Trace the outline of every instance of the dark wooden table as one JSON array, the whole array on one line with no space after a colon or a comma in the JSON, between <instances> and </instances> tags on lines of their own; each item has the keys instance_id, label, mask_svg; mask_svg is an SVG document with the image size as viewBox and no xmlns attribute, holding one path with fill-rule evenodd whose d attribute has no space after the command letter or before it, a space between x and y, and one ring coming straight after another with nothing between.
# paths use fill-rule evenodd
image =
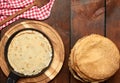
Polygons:
<instances>
[{"instance_id":1,"label":"dark wooden table","mask_svg":"<svg viewBox=\"0 0 120 83\"><path fill-rule=\"evenodd\" d=\"M65 61L63 66L60 72L59 73L50 83L81 83L81 82L73 78L73 77L70 73L68 67L68 59L70 52L71 49L78 39L86 35L93 33L100 34L105 36L111 39L118 47L120 50L120 0L106 0L108 2L105 2L105 0L66 0L56 0L51 13L51 16L47 19L41 22L43 22L47 23L51 26L59 33L63 41L65 48ZM120 83L120 69L116 74L105 82L106 83ZM12 26L13 26L18 23L25 20L26 19L21 19L17 21L8 26L0 31L0 39L1 39L5 32ZM6 83L6 78L7 78L0 69L0 83ZM104 4L107 3L106 5ZM107 11L104 11L105 10Z\"/></svg>"}]
</instances>

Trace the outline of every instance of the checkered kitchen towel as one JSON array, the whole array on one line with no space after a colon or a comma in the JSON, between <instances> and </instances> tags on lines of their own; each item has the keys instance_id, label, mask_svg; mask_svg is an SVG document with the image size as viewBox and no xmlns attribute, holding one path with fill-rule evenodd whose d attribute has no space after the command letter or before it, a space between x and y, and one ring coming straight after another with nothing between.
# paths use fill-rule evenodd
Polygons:
<instances>
[{"instance_id":1,"label":"checkered kitchen towel","mask_svg":"<svg viewBox=\"0 0 120 83\"><path fill-rule=\"evenodd\" d=\"M49 3L48 3L42 7L40 8L36 7L38 6L34 6L29 10L28 10L22 14L18 16L6 23L1 26L0 25L0 30L13 22L19 19L20 18L34 19L39 20L43 20L49 17L50 15L51 9L53 5L55 0L50 0ZM15 13L15 12L20 10L30 4L34 2L34 0L0 0L0 21L4 20L8 17L6 16L9 16Z\"/></svg>"}]
</instances>

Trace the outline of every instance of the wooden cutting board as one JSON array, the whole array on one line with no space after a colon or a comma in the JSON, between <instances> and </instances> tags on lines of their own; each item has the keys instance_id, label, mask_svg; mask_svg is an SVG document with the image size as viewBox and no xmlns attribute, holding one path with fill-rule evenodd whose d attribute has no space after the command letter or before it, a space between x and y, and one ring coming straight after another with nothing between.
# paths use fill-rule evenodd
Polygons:
<instances>
[{"instance_id":1,"label":"wooden cutting board","mask_svg":"<svg viewBox=\"0 0 120 83\"><path fill-rule=\"evenodd\" d=\"M22 78L17 82L20 83L24 83L33 82L38 83L36 82L42 83L46 83L53 79L59 72L62 67L64 60L65 53L64 52L64 46L60 36L59 35L52 27L47 24L37 21L29 20L30 21L25 21L18 24L10 28L5 34L2 39L0 43L0 63L1 61L0 65L2 70L7 77L9 74L9 70L5 61L4 52L5 45L9 37L15 32L22 29L27 28L33 28L38 30L42 32L48 36L53 46L54 51L54 55L53 60L49 68L42 74L36 77L28 78Z\"/></svg>"}]
</instances>

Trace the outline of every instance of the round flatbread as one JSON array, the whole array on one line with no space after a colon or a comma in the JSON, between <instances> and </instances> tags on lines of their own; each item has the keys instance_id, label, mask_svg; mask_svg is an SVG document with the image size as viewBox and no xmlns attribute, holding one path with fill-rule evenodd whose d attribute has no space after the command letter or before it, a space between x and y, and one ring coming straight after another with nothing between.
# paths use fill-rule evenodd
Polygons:
<instances>
[{"instance_id":1,"label":"round flatbread","mask_svg":"<svg viewBox=\"0 0 120 83\"><path fill-rule=\"evenodd\" d=\"M14 70L15 71L21 74L27 75L28 76L35 75L39 73L44 69L49 66L50 63L52 59L52 48L50 43L46 37L41 33L37 31L31 30L25 30L20 32L12 39L12 40L8 48L8 60L10 64Z\"/></svg>"},{"instance_id":2,"label":"round flatbread","mask_svg":"<svg viewBox=\"0 0 120 83\"><path fill-rule=\"evenodd\" d=\"M75 71L77 75L85 81L88 82L94 82L103 81L107 79L113 75L119 68L120 58L119 51L115 44L109 39L100 35L96 34L92 34L88 36L86 36L78 40L77 43L76 43L71 51L70 57L69 60L69 67Z\"/></svg>"}]
</instances>

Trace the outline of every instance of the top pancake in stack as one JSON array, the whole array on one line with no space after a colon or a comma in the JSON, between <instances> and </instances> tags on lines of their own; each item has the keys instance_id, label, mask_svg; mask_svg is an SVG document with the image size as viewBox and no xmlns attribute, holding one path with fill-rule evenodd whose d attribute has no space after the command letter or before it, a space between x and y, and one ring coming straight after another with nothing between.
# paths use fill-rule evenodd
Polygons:
<instances>
[{"instance_id":1,"label":"top pancake in stack","mask_svg":"<svg viewBox=\"0 0 120 83\"><path fill-rule=\"evenodd\" d=\"M103 81L107 79L113 75L119 68L120 58L119 51L115 44L110 40L109 39L102 36L96 34L92 34L92 35L87 36L80 39L79 39L73 48L70 55L69 67L73 74L76 74L76 77L79 77L80 80L88 82L96 82Z\"/></svg>"}]
</instances>

